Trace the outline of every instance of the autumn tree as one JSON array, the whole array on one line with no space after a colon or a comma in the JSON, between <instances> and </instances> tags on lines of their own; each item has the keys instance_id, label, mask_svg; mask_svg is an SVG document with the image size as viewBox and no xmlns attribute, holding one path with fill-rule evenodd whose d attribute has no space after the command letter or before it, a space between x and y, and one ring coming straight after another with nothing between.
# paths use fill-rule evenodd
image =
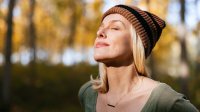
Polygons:
<instances>
[{"instance_id":1,"label":"autumn tree","mask_svg":"<svg viewBox=\"0 0 200 112\"><path fill-rule=\"evenodd\" d=\"M30 12L28 18L29 16L29 41L30 45L31 59L31 63L35 63L36 59L36 31L34 21L35 8L35 4L36 4L35 0L30 0L29 3L30 1L29 5L30 3L29 8L30 6Z\"/></svg>"},{"instance_id":2,"label":"autumn tree","mask_svg":"<svg viewBox=\"0 0 200 112\"><path fill-rule=\"evenodd\" d=\"M4 66L3 83L3 87L1 88L3 88L2 92L3 96L4 109L2 110L7 111L9 111L11 102L11 62L12 46L12 42L13 26L13 11L15 4L16 1L14 0L10 0L9 2L7 18L6 21L7 25L7 29L5 41L4 53L6 54L4 54L5 58L4 56L5 61Z\"/></svg>"},{"instance_id":3,"label":"autumn tree","mask_svg":"<svg viewBox=\"0 0 200 112\"><path fill-rule=\"evenodd\" d=\"M180 80L182 92L183 93L187 96L188 96L188 84L189 68L188 64L189 65L187 53L186 44L186 38L185 36L187 32L186 33L185 17L186 8L185 4L185 0L179 0L180 6L180 15L182 30L182 32L179 38L180 38L181 53L180 57L181 61L181 66L179 67L183 68L180 70L182 71L180 75L181 76L181 80Z\"/></svg>"}]
</instances>

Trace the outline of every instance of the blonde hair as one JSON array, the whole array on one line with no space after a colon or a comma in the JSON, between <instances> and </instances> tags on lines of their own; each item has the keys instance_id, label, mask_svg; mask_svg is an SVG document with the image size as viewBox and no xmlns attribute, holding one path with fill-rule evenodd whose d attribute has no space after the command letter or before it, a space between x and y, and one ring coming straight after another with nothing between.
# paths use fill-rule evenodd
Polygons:
<instances>
[{"instance_id":1,"label":"blonde hair","mask_svg":"<svg viewBox=\"0 0 200 112\"><path fill-rule=\"evenodd\" d=\"M139 36L136 32L133 26L131 24L130 31L130 32L133 44L133 57L135 68L137 72L139 75L148 77L148 75L145 68L145 53L143 44ZM106 67L104 63L99 63L99 77L98 77L95 79L94 80L91 74L91 81L93 89L103 93L106 93L108 90L108 80L106 71Z\"/></svg>"}]
</instances>

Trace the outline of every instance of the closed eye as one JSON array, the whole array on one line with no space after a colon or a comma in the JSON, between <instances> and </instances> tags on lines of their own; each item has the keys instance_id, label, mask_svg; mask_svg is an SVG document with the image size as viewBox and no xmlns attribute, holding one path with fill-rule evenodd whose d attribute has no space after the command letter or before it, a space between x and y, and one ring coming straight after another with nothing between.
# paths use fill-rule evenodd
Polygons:
<instances>
[{"instance_id":1,"label":"closed eye","mask_svg":"<svg viewBox=\"0 0 200 112\"><path fill-rule=\"evenodd\" d=\"M119 28L115 27L111 27L112 30L119 30Z\"/></svg>"}]
</instances>

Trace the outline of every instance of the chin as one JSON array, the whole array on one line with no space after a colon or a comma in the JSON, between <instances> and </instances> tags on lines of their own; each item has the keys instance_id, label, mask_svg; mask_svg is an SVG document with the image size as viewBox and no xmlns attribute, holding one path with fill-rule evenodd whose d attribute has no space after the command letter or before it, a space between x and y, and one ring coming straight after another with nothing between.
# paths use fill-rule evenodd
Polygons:
<instances>
[{"instance_id":1,"label":"chin","mask_svg":"<svg viewBox=\"0 0 200 112\"><path fill-rule=\"evenodd\" d=\"M109 60L109 58L104 56L98 56L94 55L94 59L95 61L104 63L105 62L108 60Z\"/></svg>"},{"instance_id":2,"label":"chin","mask_svg":"<svg viewBox=\"0 0 200 112\"><path fill-rule=\"evenodd\" d=\"M94 55L94 60L98 62L104 62L102 61L106 59L99 57L95 57Z\"/></svg>"}]
</instances>

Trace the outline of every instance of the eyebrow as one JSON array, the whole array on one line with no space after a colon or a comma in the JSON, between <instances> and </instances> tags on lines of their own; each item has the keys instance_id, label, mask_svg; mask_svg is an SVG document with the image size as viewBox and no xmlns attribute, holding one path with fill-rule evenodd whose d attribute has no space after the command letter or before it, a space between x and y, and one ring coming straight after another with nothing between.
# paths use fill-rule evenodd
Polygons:
<instances>
[{"instance_id":1,"label":"eyebrow","mask_svg":"<svg viewBox=\"0 0 200 112\"><path fill-rule=\"evenodd\" d=\"M113 23L118 22L122 23L122 24L126 29L126 25L120 20L111 20L110 23Z\"/></svg>"},{"instance_id":2,"label":"eyebrow","mask_svg":"<svg viewBox=\"0 0 200 112\"><path fill-rule=\"evenodd\" d=\"M125 29L126 27L126 25L120 20L112 20L108 23L112 23L119 22L124 26ZM100 26L104 26L104 25L103 21Z\"/></svg>"}]
</instances>

